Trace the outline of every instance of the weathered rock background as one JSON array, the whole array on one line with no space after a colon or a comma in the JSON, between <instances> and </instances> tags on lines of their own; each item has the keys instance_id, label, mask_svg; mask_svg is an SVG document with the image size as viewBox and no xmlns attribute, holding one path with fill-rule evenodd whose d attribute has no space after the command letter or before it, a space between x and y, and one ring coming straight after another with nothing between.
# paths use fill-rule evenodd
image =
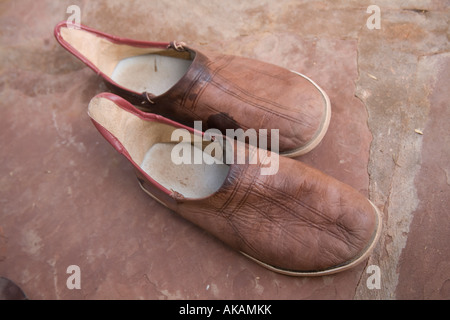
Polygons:
<instances>
[{"instance_id":1,"label":"weathered rock background","mask_svg":"<svg viewBox=\"0 0 450 320\"><path fill-rule=\"evenodd\" d=\"M450 126L449 83L450 67L449 22L449 1L263 1L42 1L6 0L0 2L0 141L2 160L0 168L0 274L18 284L31 299L450 299ZM148 197L138 186L131 167L96 131L85 112L91 97L107 89L99 77L59 46L53 36L53 26L71 15L65 11L71 4L81 8L81 23L111 34L144 40L169 41L176 39L226 53L256 58L301 72L311 77L329 93L333 112L329 131L321 144L310 154L298 158L353 186L365 194L384 212L384 227L380 242L368 261L351 270L331 276L312 278L293 278L267 271L230 249ZM374 4L381 8L381 29L367 29L367 7ZM69 265L79 265L81 272L81 289L69 290L66 285ZM380 287L369 289L367 283L372 265L380 267Z\"/></svg>"}]
</instances>

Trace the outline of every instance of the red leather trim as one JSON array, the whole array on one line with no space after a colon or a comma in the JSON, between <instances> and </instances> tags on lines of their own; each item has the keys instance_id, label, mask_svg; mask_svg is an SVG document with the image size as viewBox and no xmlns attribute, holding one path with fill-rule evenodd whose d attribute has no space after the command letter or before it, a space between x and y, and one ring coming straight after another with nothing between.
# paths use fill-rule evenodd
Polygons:
<instances>
[{"instance_id":1,"label":"red leather trim","mask_svg":"<svg viewBox=\"0 0 450 320\"><path fill-rule=\"evenodd\" d=\"M146 47L153 47L160 48L164 49L168 47L170 43L168 42L153 42L137 40L125 38L120 37L108 34L91 28L80 24L80 29L93 33L99 36L107 39L114 43L121 44L125 44L133 46L141 47L145 48ZM55 35L59 34L59 30L63 27L68 27L67 21L60 21L55 27Z\"/></svg>"}]
</instances>

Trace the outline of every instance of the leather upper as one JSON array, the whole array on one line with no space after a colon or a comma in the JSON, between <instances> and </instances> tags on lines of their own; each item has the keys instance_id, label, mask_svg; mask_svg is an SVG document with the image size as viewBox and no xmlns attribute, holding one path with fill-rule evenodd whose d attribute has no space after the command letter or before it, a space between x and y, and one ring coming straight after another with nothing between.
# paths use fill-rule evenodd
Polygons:
<instances>
[{"instance_id":1,"label":"leather upper","mask_svg":"<svg viewBox=\"0 0 450 320\"><path fill-rule=\"evenodd\" d=\"M125 98L130 102L151 112L159 114L191 127L195 120L203 120L203 129L216 128L225 134L227 129L264 129L268 130L267 148L271 148L271 129L279 129L279 153L288 153L303 148L314 140L320 141L319 136L325 133L329 120L329 101L325 93L305 77L278 66L253 59L200 50L197 48L185 46L175 48L168 43L139 41L112 36L81 25L80 39L62 36L67 24L63 22L55 26L55 35L59 43L104 78L106 84L111 91ZM116 83L112 80L109 73L115 62L128 56L143 54L147 51L155 53L174 56L178 54L189 53L193 60L188 72L170 89L157 97L150 92L135 92ZM83 33L90 41L83 41Z\"/></svg>"}]
</instances>

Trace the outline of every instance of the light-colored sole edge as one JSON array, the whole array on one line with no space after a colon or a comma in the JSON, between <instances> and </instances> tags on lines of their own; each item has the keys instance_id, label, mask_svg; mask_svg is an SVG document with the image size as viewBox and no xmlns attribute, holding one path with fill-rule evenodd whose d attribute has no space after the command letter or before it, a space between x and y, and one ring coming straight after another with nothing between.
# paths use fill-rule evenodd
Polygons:
<instances>
[{"instance_id":1,"label":"light-colored sole edge","mask_svg":"<svg viewBox=\"0 0 450 320\"><path fill-rule=\"evenodd\" d=\"M330 100L326 92L311 79L308 77L296 71L290 70L292 72L304 78L310 82L318 89L322 96L324 100L325 108L325 115L321 123L320 127L314 137L305 145L299 148L285 152L279 154L288 157L295 157L306 154L315 148L322 140L326 133L328 129L331 117L331 105Z\"/></svg>"},{"instance_id":2,"label":"light-colored sole edge","mask_svg":"<svg viewBox=\"0 0 450 320\"><path fill-rule=\"evenodd\" d=\"M330 275L336 273L352 268L360 263L369 257L377 243L379 238L381 234L382 226L382 217L381 213L377 207L369 200L368 200L373 207L377 216L377 225L376 230L371 242L360 255L346 264L333 268L325 270L319 271L308 271L304 272L298 271L294 271L281 269L265 263L241 251L243 255L269 270L282 274L290 276L301 276L305 277Z\"/></svg>"},{"instance_id":3,"label":"light-colored sole edge","mask_svg":"<svg viewBox=\"0 0 450 320\"><path fill-rule=\"evenodd\" d=\"M369 200L368 200L374 209L375 213L377 217L377 225L375 234L372 238L372 242L366 247L364 252L353 260L349 261L347 264L333 268L321 271L308 271L304 272L287 270L275 267L259 260L241 251L238 251L243 255L253 261L271 271L282 274L290 276L301 276L305 277L320 276L330 275L336 273L349 269L357 265L369 257L377 243L379 238L381 234L382 226L382 215L378 208ZM140 181L138 180L139 185L141 189L155 200L166 207L169 207L161 201L147 190L144 187Z\"/></svg>"}]
</instances>

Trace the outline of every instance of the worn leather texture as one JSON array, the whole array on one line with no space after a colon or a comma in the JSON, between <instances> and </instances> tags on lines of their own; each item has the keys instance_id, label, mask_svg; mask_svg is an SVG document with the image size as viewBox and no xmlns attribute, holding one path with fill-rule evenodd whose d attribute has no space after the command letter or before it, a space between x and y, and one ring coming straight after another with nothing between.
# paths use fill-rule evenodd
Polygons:
<instances>
[{"instance_id":1,"label":"worn leather texture","mask_svg":"<svg viewBox=\"0 0 450 320\"><path fill-rule=\"evenodd\" d=\"M360 262L360 257L365 257L377 239L381 222L376 210L368 200L355 189L301 162L282 156L278 156L279 170L275 175L261 175L262 159L258 159L255 164L251 164L253 158L260 153L257 147L235 142L236 155L244 153L246 160L244 164L230 164L230 171L221 188L210 196L199 199L188 199L159 185L138 166L119 140L99 123L92 120L104 137L108 141L133 164L142 187L158 201L179 214L187 220L207 231L228 245L276 271L311 275L332 273ZM103 98L112 99L127 112L131 111L145 121L163 121L177 127L187 128L169 120L136 109L124 100L110 94L102 94Z\"/></svg>"},{"instance_id":2,"label":"worn leather texture","mask_svg":"<svg viewBox=\"0 0 450 320\"><path fill-rule=\"evenodd\" d=\"M61 36L61 29L67 27L63 22L54 27L56 39L65 48L103 77L109 89L132 103L149 112L159 114L189 126L193 126L193 121L200 119L203 123L203 129L216 128L226 135L226 129L255 129L257 133L262 129L268 129L267 148L271 149L271 129L279 129L279 153L296 153L297 150L305 148L312 142L318 143L326 132L329 120L329 101L325 93L305 77L284 68L257 60L209 51L189 46L181 47L184 52L189 52L193 59L192 63L186 74L168 91L158 96L153 95L152 92L135 92L116 83L93 62L88 59ZM102 55L106 49L112 54L121 50L113 50L114 46L127 46L155 48L162 50L164 43L138 41L116 37L82 26L82 30L90 32L94 35L108 41L107 49L98 48ZM178 51L167 43L166 55L174 54Z\"/></svg>"}]
</instances>

